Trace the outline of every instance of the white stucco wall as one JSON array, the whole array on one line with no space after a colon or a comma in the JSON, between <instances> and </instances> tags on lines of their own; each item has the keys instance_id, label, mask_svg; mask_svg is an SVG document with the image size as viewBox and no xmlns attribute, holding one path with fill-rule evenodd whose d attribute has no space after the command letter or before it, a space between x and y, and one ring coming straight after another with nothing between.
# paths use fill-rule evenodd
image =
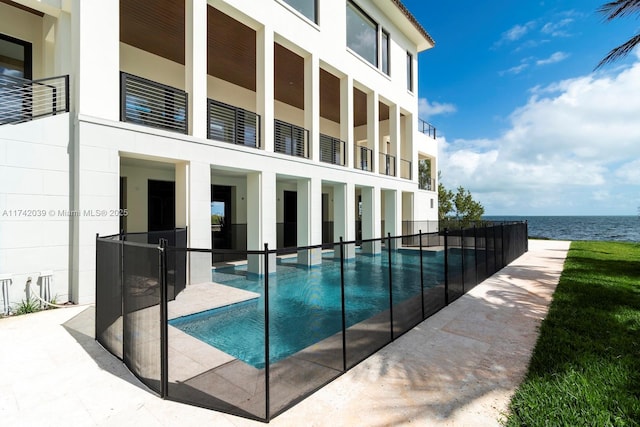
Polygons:
<instances>
[{"instance_id":1,"label":"white stucco wall","mask_svg":"<svg viewBox=\"0 0 640 427\"><path fill-rule=\"evenodd\" d=\"M69 270L70 254L69 241L71 225L70 172L71 155L69 114L60 115L18 125L0 125L0 274L13 274L13 285L9 288L13 303L26 298L25 287L28 276L34 280L33 288L37 293L39 289L35 283L40 271L54 270L52 293L60 303L67 301L69 290Z\"/></svg>"}]
</instances>

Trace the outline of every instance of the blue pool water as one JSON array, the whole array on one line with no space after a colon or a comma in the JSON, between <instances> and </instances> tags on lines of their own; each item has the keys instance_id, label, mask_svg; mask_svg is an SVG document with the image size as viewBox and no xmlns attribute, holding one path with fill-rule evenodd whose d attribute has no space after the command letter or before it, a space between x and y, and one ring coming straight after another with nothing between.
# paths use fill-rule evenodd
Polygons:
<instances>
[{"instance_id":1,"label":"blue pool water","mask_svg":"<svg viewBox=\"0 0 640 427\"><path fill-rule=\"evenodd\" d=\"M296 257L278 260L276 272L269 276L270 362L276 362L341 331L342 325L340 263L330 252L324 254L321 266L308 267L296 264ZM260 298L237 304L171 320L169 324L259 369L265 366L264 299L264 278L248 273L244 265L213 270L212 281L258 293ZM389 284L388 255L385 251L380 255L369 255L358 252L356 258L345 263L345 295L346 323L348 327L389 309ZM419 252L411 250L392 251L392 292L394 305L420 293L420 265ZM425 288L431 287L443 282L443 252L425 252L423 256Z\"/></svg>"}]
</instances>

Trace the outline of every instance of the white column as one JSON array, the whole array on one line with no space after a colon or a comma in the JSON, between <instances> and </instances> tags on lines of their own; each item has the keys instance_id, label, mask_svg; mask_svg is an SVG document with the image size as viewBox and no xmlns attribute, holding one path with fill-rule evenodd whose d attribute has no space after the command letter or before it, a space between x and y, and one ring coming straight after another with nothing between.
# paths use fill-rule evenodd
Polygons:
<instances>
[{"instance_id":1,"label":"white column","mask_svg":"<svg viewBox=\"0 0 640 427\"><path fill-rule=\"evenodd\" d=\"M76 107L79 114L87 115L115 121L119 121L120 84L119 73L120 69L119 52L119 1L84 0L73 2L74 7L73 16L73 37L75 48L75 73L76 83L74 92L78 100Z\"/></svg>"},{"instance_id":2,"label":"white column","mask_svg":"<svg viewBox=\"0 0 640 427\"><path fill-rule=\"evenodd\" d=\"M276 174L273 172L255 172L247 174L247 246L248 250L264 250L264 243L268 244L269 249L276 249L277 240L276 231ZM250 255L248 258L248 271L253 273L260 274L264 273L263 255ZM269 257L269 272L275 272L275 255Z\"/></svg>"},{"instance_id":3,"label":"white column","mask_svg":"<svg viewBox=\"0 0 640 427\"><path fill-rule=\"evenodd\" d=\"M381 229L381 220L380 222L381 209L380 189L376 187L361 187L362 209L362 240L367 239L380 238ZM362 251L368 253L379 253L381 249L380 241L362 243Z\"/></svg>"},{"instance_id":4,"label":"white column","mask_svg":"<svg viewBox=\"0 0 640 427\"><path fill-rule=\"evenodd\" d=\"M389 126L390 138L391 152L389 153L395 157L395 176L400 176L400 171L402 154L401 145L401 124L400 109L397 104L392 104L389 108Z\"/></svg>"},{"instance_id":5,"label":"white column","mask_svg":"<svg viewBox=\"0 0 640 427\"><path fill-rule=\"evenodd\" d=\"M404 123L406 139L405 143L409 145L411 155L410 159L412 163L411 166L411 173L412 181L418 182L418 151L412 147L415 147L414 140L417 136L417 123L415 123L416 119L414 115L410 114L405 117Z\"/></svg>"},{"instance_id":6,"label":"white column","mask_svg":"<svg viewBox=\"0 0 640 427\"><path fill-rule=\"evenodd\" d=\"M310 246L322 244L322 184L321 179L315 178L309 179L299 179L297 183L297 242L298 246ZM322 263L322 253L321 249L314 249L312 250L304 250L298 251L298 264L315 265Z\"/></svg>"},{"instance_id":7,"label":"white column","mask_svg":"<svg viewBox=\"0 0 640 427\"><path fill-rule=\"evenodd\" d=\"M207 0L185 0L185 81L188 94L189 126L189 131L191 135L202 138L206 138L207 114L206 104L207 100Z\"/></svg>"},{"instance_id":8,"label":"white column","mask_svg":"<svg viewBox=\"0 0 640 427\"><path fill-rule=\"evenodd\" d=\"M355 155L354 146L354 121L353 117L354 111L353 84L353 80L351 76L346 76L340 80L340 106L341 110L340 127L340 136L341 140L345 141L346 159L346 167L353 168Z\"/></svg>"},{"instance_id":9,"label":"white column","mask_svg":"<svg viewBox=\"0 0 640 427\"><path fill-rule=\"evenodd\" d=\"M188 237L188 246L192 248L205 249L211 249L211 219L210 214L211 192L211 173L209 164L201 162L183 162L175 165L175 204L176 208L175 217L176 228L187 227ZM212 258L210 253L190 252L188 256L188 284L197 284L211 281L211 270Z\"/></svg>"},{"instance_id":10,"label":"white column","mask_svg":"<svg viewBox=\"0 0 640 427\"><path fill-rule=\"evenodd\" d=\"M261 137L264 150L274 152L274 43L274 37L273 28L266 26L256 32L256 94L257 98L256 102L257 112L261 118Z\"/></svg>"},{"instance_id":11,"label":"white column","mask_svg":"<svg viewBox=\"0 0 640 427\"><path fill-rule=\"evenodd\" d=\"M401 225L402 205L400 198L400 192L395 190L382 190L382 196L384 199L384 218L385 222L384 233L384 237L388 236L389 232L393 237L402 235ZM391 246L395 249L398 245L398 239L392 239Z\"/></svg>"},{"instance_id":12,"label":"white column","mask_svg":"<svg viewBox=\"0 0 640 427\"><path fill-rule=\"evenodd\" d=\"M334 222L334 241L338 242L341 236L344 241L355 241L355 186L352 182L346 184L336 184L333 188L333 204L334 210L333 214ZM355 258L355 244L344 245L344 254L345 258ZM339 258L340 254L339 250L339 246L336 245L334 249L334 257Z\"/></svg>"},{"instance_id":13,"label":"white column","mask_svg":"<svg viewBox=\"0 0 640 427\"><path fill-rule=\"evenodd\" d=\"M411 224L414 220L414 193L406 192L402 192L402 221L409 221ZM412 224L410 228L405 229L407 233L416 233L420 230L415 229ZM402 234L405 234L404 229ZM423 231L427 232L427 230L423 230Z\"/></svg>"},{"instance_id":14,"label":"white column","mask_svg":"<svg viewBox=\"0 0 640 427\"><path fill-rule=\"evenodd\" d=\"M315 161L320 161L319 137L320 129L320 72L319 59L317 55L311 54L304 58L304 126L309 132L309 157Z\"/></svg>"},{"instance_id":15,"label":"white column","mask_svg":"<svg viewBox=\"0 0 640 427\"><path fill-rule=\"evenodd\" d=\"M175 224L176 228L180 228L187 227L189 222L188 220L189 216L189 177L190 171L188 162L182 162L175 165Z\"/></svg>"},{"instance_id":16,"label":"white column","mask_svg":"<svg viewBox=\"0 0 640 427\"><path fill-rule=\"evenodd\" d=\"M373 91L367 94L367 141L368 147L373 151L372 156L373 167L372 171L375 173L379 173L380 168L379 161L379 154L380 150L379 145L379 104L377 92Z\"/></svg>"}]
</instances>

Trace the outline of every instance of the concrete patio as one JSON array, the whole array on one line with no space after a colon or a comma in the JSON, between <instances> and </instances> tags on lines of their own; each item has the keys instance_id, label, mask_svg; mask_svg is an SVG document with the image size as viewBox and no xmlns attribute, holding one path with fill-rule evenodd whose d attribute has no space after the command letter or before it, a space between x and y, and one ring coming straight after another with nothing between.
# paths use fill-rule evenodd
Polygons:
<instances>
[{"instance_id":1,"label":"concrete patio","mask_svg":"<svg viewBox=\"0 0 640 427\"><path fill-rule=\"evenodd\" d=\"M462 297L377 353L271 422L274 426L396 426L409 424L436 426L494 426L506 410L510 397L525 373L541 320L545 317L571 242L531 240L528 252ZM78 306L0 320L0 421L5 426L202 426L256 426L262 423L161 399L151 392L127 370L121 362L94 341L94 307Z\"/></svg>"}]
</instances>

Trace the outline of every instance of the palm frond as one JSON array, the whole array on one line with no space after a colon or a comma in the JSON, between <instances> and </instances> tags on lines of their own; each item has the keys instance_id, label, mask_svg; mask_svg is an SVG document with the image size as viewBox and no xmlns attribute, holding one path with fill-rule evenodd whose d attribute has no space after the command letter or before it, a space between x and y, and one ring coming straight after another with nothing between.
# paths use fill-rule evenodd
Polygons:
<instances>
[{"instance_id":1,"label":"palm frond","mask_svg":"<svg viewBox=\"0 0 640 427\"><path fill-rule=\"evenodd\" d=\"M594 70L596 70L607 64L611 63L628 55L635 47L640 45L640 33L634 36L623 44L611 50L597 65Z\"/></svg>"},{"instance_id":2,"label":"palm frond","mask_svg":"<svg viewBox=\"0 0 640 427\"><path fill-rule=\"evenodd\" d=\"M636 13L640 13L640 0L616 0L603 4L597 11L607 16L604 17L609 21L619 17L624 17Z\"/></svg>"}]
</instances>

